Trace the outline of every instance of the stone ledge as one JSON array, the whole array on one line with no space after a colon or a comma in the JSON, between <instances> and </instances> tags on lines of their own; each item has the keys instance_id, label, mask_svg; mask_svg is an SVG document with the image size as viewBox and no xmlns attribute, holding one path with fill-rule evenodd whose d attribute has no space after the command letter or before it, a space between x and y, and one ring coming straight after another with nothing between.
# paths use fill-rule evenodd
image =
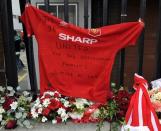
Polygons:
<instances>
[{"instance_id":1,"label":"stone ledge","mask_svg":"<svg viewBox=\"0 0 161 131\"><path fill-rule=\"evenodd\" d=\"M20 127L17 128L10 131L96 131L97 125L96 127L97 123L90 123L84 124L68 122L67 124L62 123L60 124L56 124L54 125L49 122L45 123L36 123L32 129L28 129ZM110 129L110 124L107 122L105 122L103 127L101 131L109 131ZM2 129L1 131L7 131L3 129Z\"/></svg>"}]
</instances>

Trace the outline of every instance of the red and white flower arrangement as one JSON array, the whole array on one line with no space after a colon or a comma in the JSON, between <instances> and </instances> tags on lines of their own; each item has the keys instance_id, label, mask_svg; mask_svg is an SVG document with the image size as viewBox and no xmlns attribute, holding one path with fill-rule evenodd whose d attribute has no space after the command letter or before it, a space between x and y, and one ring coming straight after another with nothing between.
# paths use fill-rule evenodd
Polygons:
<instances>
[{"instance_id":1,"label":"red and white flower arrangement","mask_svg":"<svg viewBox=\"0 0 161 131\"><path fill-rule=\"evenodd\" d=\"M113 94L112 99L107 102L107 104L103 105L99 103L95 103L91 101L85 99L79 98L66 97L62 95L57 91L49 91L45 92L42 96L37 97L37 98L34 102L33 100L30 93L26 91L22 93L18 93L11 87L1 87L0 85L0 124L1 126L6 128L7 129L12 129L18 126L26 127L28 128L32 128L32 125L30 120L35 120L38 122L47 122L49 121L53 123L53 124L60 123L64 122L65 123L69 120L73 121L75 123L79 123L100 122L108 120L109 122L113 122L118 120L122 120L122 117L124 117L130 98L128 92L123 91L119 91L118 93Z\"/></svg>"}]
</instances>

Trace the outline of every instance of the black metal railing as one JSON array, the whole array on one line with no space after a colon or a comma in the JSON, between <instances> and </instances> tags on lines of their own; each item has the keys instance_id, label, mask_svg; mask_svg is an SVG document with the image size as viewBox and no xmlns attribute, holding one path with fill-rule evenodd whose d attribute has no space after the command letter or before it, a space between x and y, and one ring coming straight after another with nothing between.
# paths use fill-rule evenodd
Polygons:
<instances>
[{"instance_id":1,"label":"black metal railing","mask_svg":"<svg viewBox=\"0 0 161 131\"><path fill-rule=\"evenodd\" d=\"M27 38L27 35L24 27L25 39L26 46L27 52L27 60L29 64L28 66L29 70L30 82L31 86L31 90L36 93L37 93L37 85L36 80L37 82L35 67L33 51L33 47L32 40L31 38ZM157 78L161 77L161 34L161 0L160 0L159 9L159 14L158 30L157 49L156 54L157 58L156 63L157 67L156 68L156 78ZM143 65L144 47L144 37L145 29L144 29L141 35L139 40L138 55L138 72L141 76L143 73ZM124 84L124 75L125 57L125 49L122 49L120 53L119 73L119 84L122 85ZM109 0L103 0L103 6L102 4L103 10L102 8L103 18L103 25L107 25L108 24L109 6ZM120 13L120 20L121 22L125 22L126 21L127 11L127 0L122 0L121 8ZM89 1L88 0L84 0L84 28L88 28L89 22L88 24L89 18L88 3ZM146 0L140 0L140 16L139 16L143 21L145 17L146 7ZM67 22L69 22L69 5L68 7L69 2L68 0L64 0L64 20ZM30 2L30 0L20 0L21 12L23 12L25 7L25 3ZM49 12L50 2L49 0L44 0L45 6L46 11Z\"/></svg>"}]
</instances>

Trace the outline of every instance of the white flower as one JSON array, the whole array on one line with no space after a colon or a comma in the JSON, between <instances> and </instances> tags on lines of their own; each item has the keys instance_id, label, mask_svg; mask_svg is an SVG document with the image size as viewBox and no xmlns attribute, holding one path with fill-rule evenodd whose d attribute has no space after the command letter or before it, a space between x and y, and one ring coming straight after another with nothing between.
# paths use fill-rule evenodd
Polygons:
<instances>
[{"instance_id":1,"label":"white flower","mask_svg":"<svg viewBox=\"0 0 161 131\"><path fill-rule=\"evenodd\" d=\"M71 118L74 119L79 119L79 120L83 117L84 113L82 112L83 113L73 112L72 113L68 113Z\"/></svg>"},{"instance_id":2,"label":"white flower","mask_svg":"<svg viewBox=\"0 0 161 131\"><path fill-rule=\"evenodd\" d=\"M9 94L7 95L10 96L14 96L15 92L14 90L11 90Z\"/></svg>"},{"instance_id":3,"label":"white flower","mask_svg":"<svg viewBox=\"0 0 161 131\"><path fill-rule=\"evenodd\" d=\"M0 114L4 113L5 111L1 106L0 109Z\"/></svg>"},{"instance_id":4,"label":"white flower","mask_svg":"<svg viewBox=\"0 0 161 131\"><path fill-rule=\"evenodd\" d=\"M30 102L32 101L32 97L27 97L26 100Z\"/></svg>"},{"instance_id":5,"label":"white flower","mask_svg":"<svg viewBox=\"0 0 161 131\"><path fill-rule=\"evenodd\" d=\"M42 122L46 122L48 120L44 115L42 118Z\"/></svg>"},{"instance_id":6,"label":"white flower","mask_svg":"<svg viewBox=\"0 0 161 131\"><path fill-rule=\"evenodd\" d=\"M37 113L35 108L31 108L31 114L33 118L37 118L38 117L38 113Z\"/></svg>"},{"instance_id":7,"label":"white flower","mask_svg":"<svg viewBox=\"0 0 161 131\"><path fill-rule=\"evenodd\" d=\"M27 113L23 113L22 119L23 118L24 120L27 116Z\"/></svg>"},{"instance_id":8,"label":"white flower","mask_svg":"<svg viewBox=\"0 0 161 131\"><path fill-rule=\"evenodd\" d=\"M23 120L23 125L25 125L25 127L29 128L28 129L32 128L32 124L31 126L30 121L26 120L24 122Z\"/></svg>"},{"instance_id":9,"label":"white flower","mask_svg":"<svg viewBox=\"0 0 161 131\"><path fill-rule=\"evenodd\" d=\"M70 117L68 116L70 115L66 114L62 116L61 115L62 121L63 122L68 121L66 120Z\"/></svg>"},{"instance_id":10,"label":"white flower","mask_svg":"<svg viewBox=\"0 0 161 131\"><path fill-rule=\"evenodd\" d=\"M75 102L74 103L77 109L83 109L84 108L84 104L83 103Z\"/></svg>"},{"instance_id":11,"label":"white flower","mask_svg":"<svg viewBox=\"0 0 161 131\"><path fill-rule=\"evenodd\" d=\"M67 113L66 115L66 110L63 108L59 108L57 112L61 117L62 118L62 122L66 121L69 116L68 115Z\"/></svg>"},{"instance_id":12,"label":"white flower","mask_svg":"<svg viewBox=\"0 0 161 131\"><path fill-rule=\"evenodd\" d=\"M91 117L92 115L92 118L98 118L100 114L100 110L98 109L97 109L93 112L95 113L92 113Z\"/></svg>"},{"instance_id":13,"label":"white flower","mask_svg":"<svg viewBox=\"0 0 161 131\"><path fill-rule=\"evenodd\" d=\"M57 122L58 121L53 119L52 122L52 124L56 124Z\"/></svg>"},{"instance_id":14,"label":"white flower","mask_svg":"<svg viewBox=\"0 0 161 131\"><path fill-rule=\"evenodd\" d=\"M51 103L49 98L45 99L43 102L43 106L46 107Z\"/></svg>"},{"instance_id":15,"label":"white flower","mask_svg":"<svg viewBox=\"0 0 161 131\"><path fill-rule=\"evenodd\" d=\"M39 114L41 114L43 109L41 108L39 108L38 111Z\"/></svg>"},{"instance_id":16,"label":"white flower","mask_svg":"<svg viewBox=\"0 0 161 131\"><path fill-rule=\"evenodd\" d=\"M70 107L70 105L69 101L65 101L64 104L65 107Z\"/></svg>"},{"instance_id":17,"label":"white flower","mask_svg":"<svg viewBox=\"0 0 161 131\"><path fill-rule=\"evenodd\" d=\"M17 112L15 115L16 118L19 119L22 117L22 113L21 112Z\"/></svg>"},{"instance_id":18,"label":"white flower","mask_svg":"<svg viewBox=\"0 0 161 131\"><path fill-rule=\"evenodd\" d=\"M5 88L1 86L0 87L0 91L3 92L5 91Z\"/></svg>"},{"instance_id":19,"label":"white flower","mask_svg":"<svg viewBox=\"0 0 161 131\"><path fill-rule=\"evenodd\" d=\"M12 91L13 91L13 87L9 86L7 86L7 90Z\"/></svg>"},{"instance_id":20,"label":"white flower","mask_svg":"<svg viewBox=\"0 0 161 131\"><path fill-rule=\"evenodd\" d=\"M74 103L78 109L83 109L85 105L90 105L89 102L85 99L77 98L75 103L74 101Z\"/></svg>"},{"instance_id":21,"label":"white flower","mask_svg":"<svg viewBox=\"0 0 161 131\"><path fill-rule=\"evenodd\" d=\"M18 103L16 102L12 102L12 104L10 104L11 108L11 109L16 110L18 105Z\"/></svg>"},{"instance_id":22,"label":"white flower","mask_svg":"<svg viewBox=\"0 0 161 131\"><path fill-rule=\"evenodd\" d=\"M22 89L20 88L22 87L18 86L16 87L17 91L20 91Z\"/></svg>"},{"instance_id":23,"label":"white flower","mask_svg":"<svg viewBox=\"0 0 161 131\"><path fill-rule=\"evenodd\" d=\"M1 122L3 117L1 113L0 116L0 122Z\"/></svg>"},{"instance_id":24,"label":"white flower","mask_svg":"<svg viewBox=\"0 0 161 131\"><path fill-rule=\"evenodd\" d=\"M30 93L27 91L23 91L23 94L24 96L28 96Z\"/></svg>"},{"instance_id":25,"label":"white flower","mask_svg":"<svg viewBox=\"0 0 161 131\"><path fill-rule=\"evenodd\" d=\"M66 110L63 108L59 108L57 112L59 115L64 116L66 114Z\"/></svg>"},{"instance_id":26,"label":"white flower","mask_svg":"<svg viewBox=\"0 0 161 131\"><path fill-rule=\"evenodd\" d=\"M34 112L31 113L33 118L37 118L38 117L38 113Z\"/></svg>"},{"instance_id":27,"label":"white flower","mask_svg":"<svg viewBox=\"0 0 161 131\"><path fill-rule=\"evenodd\" d=\"M4 103L5 102L5 98L3 97L1 97L0 102L0 103Z\"/></svg>"},{"instance_id":28,"label":"white flower","mask_svg":"<svg viewBox=\"0 0 161 131\"><path fill-rule=\"evenodd\" d=\"M40 99L38 98L37 98L34 104L35 108L36 107L40 104Z\"/></svg>"},{"instance_id":29,"label":"white flower","mask_svg":"<svg viewBox=\"0 0 161 131\"><path fill-rule=\"evenodd\" d=\"M45 96L45 95L49 94L50 96L54 96L54 92L48 91L43 94L44 98Z\"/></svg>"}]
</instances>

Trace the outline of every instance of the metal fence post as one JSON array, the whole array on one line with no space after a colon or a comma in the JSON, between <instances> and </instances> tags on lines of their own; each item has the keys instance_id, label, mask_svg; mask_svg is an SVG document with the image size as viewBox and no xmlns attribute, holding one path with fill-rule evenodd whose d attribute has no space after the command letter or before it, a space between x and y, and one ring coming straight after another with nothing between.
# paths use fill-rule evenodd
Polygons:
<instances>
[{"instance_id":1,"label":"metal fence post","mask_svg":"<svg viewBox=\"0 0 161 131\"><path fill-rule=\"evenodd\" d=\"M124 80L124 74L125 60L125 48L121 50L120 55L119 71L119 85L122 86L123 86ZM127 0L122 0L121 7L121 23L125 22L126 21L127 11Z\"/></svg>"},{"instance_id":2,"label":"metal fence post","mask_svg":"<svg viewBox=\"0 0 161 131\"><path fill-rule=\"evenodd\" d=\"M7 82L7 85L12 86L15 88L18 86L18 77L17 73L16 60L14 42L14 35L13 22L12 9L12 5L10 0L1 0L0 5L1 3L2 13L2 27L2 33L4 40L4 45L5 61L5 66Z\"/></svg>"},{"instance_id":3,"label":"metal fence post","mask_svg":"<svg viewBox=\"0 0 161 131\"><path fill-rule=\"evenodd\" d=\"M108 8L109 0L103 0L103 26L107 25L108 23L108 18L107 20L108 16Z\"/></svg>"},{"instance_id":4,"label":"metal fence post","mask_svg":"<svg viewBox=\"0 0 161 131\"><path fill-rule=\"evenodd\" d=\"M64 20L67 22L69 22L69 15L68 12L69 14L68 7L68 0L64 0Z\"/></svg>"},{"instance_id":5,"label":"metal fence post","mask_svg":"<svg viewBox=\"0 0 161 131\"><path fill-rule=\"evenodd\" d=\"M44 0L45 5L45 9L48 13L49 11L49 2L50 4L49 0Z\"/></svg>"},{"instance_id":6,"label":"metal fence post","mask_svg":"<svg viewBox=\"0 0 161 131\"><path fill-rule=\"evenodd\" d=\"M84 27L87 28L88 28L88 16L89 18L88 11L88 0L84 0Z\"/></svg>"},{"instance_id":7,"label":"metal fence post","mask_svg":"<svg viewBox=\"0 0 161 131\"><path fill-rule=\"evenodd\" d=\"M141 75L143 74L143 63L144 49L144 41L145 27L142 32L139 40L138 55L138 74ZM143 21L145 17L146 4L146 0L140 0L140 17Z\"/></svg>"},{"instance_id":8,"label":"metal fence post","mask_svg":"<svg viewBox=\"0 0 161 131\"><path fill-rule=\"evenodd\" d=\"M38 91L37 84L36 69L35 71L36 66L35 68L35 63L33 49L33 45L32 38L28 38L27 35L27 33L23 24L24 39L24 41L26 48L26 53L28 66L29 74L30 82L31 90L33 93L35 98L36 98ZM25 9L25 5L26 3L30 3L30 0L19 0L20 4L20 6L21 14Z\"/></svg>"}]
</instances>

